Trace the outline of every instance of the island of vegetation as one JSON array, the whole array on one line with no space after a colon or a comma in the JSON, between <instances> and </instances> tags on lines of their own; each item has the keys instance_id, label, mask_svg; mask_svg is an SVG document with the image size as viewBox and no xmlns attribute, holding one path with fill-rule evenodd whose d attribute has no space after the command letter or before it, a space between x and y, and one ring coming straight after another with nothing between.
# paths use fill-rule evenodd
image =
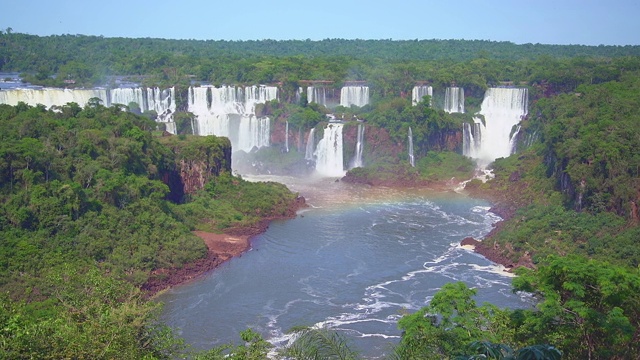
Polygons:
<instances>
[{"instance_id":1,"label":"island of vegetation","mask_svg":"<svg viewBox=\"0 0 640 360\"><path fill-rule=\"evenodd\" d=\"M302 149L282 152L284 141L326 128L328 109L296 95L297 89L313 80L335 89L349 82L366 81L373 93L370 105L335 108L331 111L344 122L345 159L352 157L359 124L366 123L364 166L351 169L342 181L373 185L448 188L474 176L475 164L462 155L462 129L479 109L485 89L494 86L518 86L528 88L531 105L518 133L516 154L492 163L493 180L467 182L464 192L490 199L503 220L485 240L467 239L481 254L515 269L514 290L531 293L537 300L536 308L512 310L474 302L475 290L461 283L445 285L423 309L398 321L404 334L393 355L401 359L637 359L640 352L640 227L640 114L640 46L558 46L479 41L371 41L357 40L224 42L151 39L115 39L76 35L41 37L7 31L0 33L0 71L23 73L22 78L36 85L73 87L111 85L124 79L150 86L176 87L176 136L163 132L153 113L136 114L136 103L106 107L96 98L83 105L71 103L58 106L0 105L0 352L4 358L84 358L163 359L188 356L198 359L266 359L270 345L251 329L240 333L244 343L192 353L171 330L157 321L158 305L147 297L161 289L192 278L247 248L247 237L263 231L270 219L292 217L305 201L278 183L250 183L231 173L231 159L252 158L255 172L309 171ZM234 153L228 138L196 135L186 104L191 83L228 84L272 84L280 89L279 99L262 104L255 111L271 117L273 146L248 154ZM326 329L296 329L299 339L278 355L287 358L357 358L344 337ZM426 97L414 105L408 94L420 82L442 87L455 85L465 88L466 114L450 114L435 105L440 99ZM413 167L405 141L411 128Z\"/></svg>"}]
</instances>

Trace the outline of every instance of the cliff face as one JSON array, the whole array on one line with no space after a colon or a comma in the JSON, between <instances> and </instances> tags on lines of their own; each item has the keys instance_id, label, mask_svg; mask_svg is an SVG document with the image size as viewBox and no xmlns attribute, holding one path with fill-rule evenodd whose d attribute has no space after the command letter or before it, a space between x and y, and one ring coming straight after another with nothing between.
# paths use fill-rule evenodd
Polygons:
<instances>
[{"instance_id":1,"label":"cliff face","mask_svg":"<svg viewBox=\"0 0 640 360\"><path fill-rule=\"evenodd\" d=\"M224 172L231 172L231 156L232 150L230 141L226 138L213 136L167 136L162 141L173 151L173 166L169 166L170 170L163 173L162 179L170 188L169 200L180 203L185 195L192 194L203 188L210 179Z\"/></svg>"},{"instance_id":2,"label":"cliff face","mask_svg":"<svg viewBox=\"0 0 640 360\"><path fill-rule=\"evenodd\" d=\"M438 132L429 137L429 150L442 151L451 151L460 153L462 149L463 141L463 134L461 130L448 130L444 131Z\"/></svg>"},{"instance_id":3,"label":"cliff face","mask_svg":"<svg viewBox=\"0 0 640 360\"><path fill-rule=\"evenodd\" d=\"M309 131L309 129L301 129L292 125L289 128L288 137L289 149L295 148L299 151L304 151ZM285 147L287 137L286 128L286 123L282 121L272 121L271 128L270 143L279 145L283 150Z\"/></svg>"},{"instance_id":4,"label":"cliff face","mask_svg":"<svg viewBox=\"0 0 640 360\"><path fill-rule=\"evenodd\" d=\"M364 147L363 156L365 164L369 164L382 157L394 157L406 150L407 144L401 142L399 143L392 140L387 130L379 127L364 123L365 128L364 133ZM345 159L348 161L352 159L354 155L356 147L358 131L358 125L354 123L348 125L343 128L343 138L345 153Z\"/></svg>"}]
</instances>

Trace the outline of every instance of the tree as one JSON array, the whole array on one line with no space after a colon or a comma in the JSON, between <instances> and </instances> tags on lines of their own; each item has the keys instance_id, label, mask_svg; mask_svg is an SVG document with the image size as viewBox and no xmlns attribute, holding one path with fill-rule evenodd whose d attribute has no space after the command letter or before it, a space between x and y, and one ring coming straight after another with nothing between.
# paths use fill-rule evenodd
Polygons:
<instances>
[{"instance_id":1,"label":"tree","mask_svg":"<svg viewBox=\"0 0 640 360\"><path fill-rule=\"evenodd\" d=\"M481 341L501 342L508 338L509 330L507 326L509 310L501 310L489 303L478 307L472 297L476 294L477 290L468 288L463 282L445 284L434 296L430 304L413 314L404 316L398 323L399 328L403 330L402 339L396 350L397 356L402 359L434 359L449 358L462 354L465 345L473 341Z\"/></svg>"},{"instance_id":2,"label":"tree","mask_svg":"<svg viewBox=\"0 0 640 360\"><path fill-rule=\"evenodd\" d=\"M496 344L486 341L475 341L467 345L466 355L462 355L455 358L457 360L477 360L484 359L507 360L560 360L562 356L562 352L550 345L533 345L522 348L515 351L505 344Z\"/></svg>"},{"instance_id":3,"label":"tree","mask_svg":"<svg viewBox=\"0 0 640 360\"><path fill-rule=\"evenodd\" d=\"M357 358L357 353L351 349L346 338L336 331L324 328L306 328L295 331L295 341L279 353L286 358L305 360L352 360Z\"/></svg>"},{"instance_id":4,"label":"tree","mask_svg":"<svg viewBox=\"0 0 640 360\"><path fill-rule=\"evenodd\" d=\"M568 359L595 359L630 358L640 353L640 347L637 340L640 335L640 299L637 295L640 291L640 274L636 271L594 260L590 260L574 255L564 257L550 256L537 271L523 269L513 283L515 291L524 291L537 294L540 300L536 310L517 310L513 317L518 328L517 335L522 341L532 339L538 343L551 342L564 349Z\"/></svg>"}]
</instances>

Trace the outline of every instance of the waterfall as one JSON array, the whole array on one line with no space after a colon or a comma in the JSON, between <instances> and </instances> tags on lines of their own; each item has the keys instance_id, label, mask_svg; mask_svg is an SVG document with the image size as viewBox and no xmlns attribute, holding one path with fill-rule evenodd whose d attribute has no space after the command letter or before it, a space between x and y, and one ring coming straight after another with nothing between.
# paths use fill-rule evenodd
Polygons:
<instances>
[{"instance_id":1,"label":"waterfall","mask_svg":"<svg viewBox=\"0 0 640 360\"><path fill-rule=\"evenodd\" d=\"M444 111L451 113L464 113L464 104L465 100L464 95L464 89L459 87L448 87L445 92L445 96Z\"/></svg>"},{"instance_id":2,"label":"waterfall","mask_svg":"<svg viewBox=\"0 0 640 360\"><path fill-rule=\"evenodd\" d=\"M53 106L61 106L69 103L74 102L83 107L88 103L91 98L100 98L105 106L109 106L109 103L106 89L71 89L53 88L31 89L22 89L13 89L0 91L0 104L6 104L14 106L19 102L23 102L29 105L34 106L41 104L49 109Z\"/></svg>"},{"instance_id":3,"label":"waterfall","mask_svg":"<svg viewBox=\"0 0 640 360\"><path fill-rule=\"evenodd\" d=\"M175 134L176 130L175 124L173 120L173 115L176 111L175 96L175 88L171 88L162 90L157 88L119 88L110 90L110 94L107 105L120 104L128 106L131 103L137 103L141 112L154 111L157 115L156 121L164 123L168 132Z\"/></svg>"},{"instance_id":4,"label":"waterfall","mask_svg":"<svg viewBox=\"0 0 640 360\"><path fill-rule=\"evenodd\" d=\"M424 86L414 86L413 90L412 91L412 103L414 106L424 99L422 98L427 95L433 98L433 89L431 86L427 86L423 85ZM430 104L431 106L432 102L430 99Z\"/></svg>"},{"instance_id":5,"label":"waterfall","mask_svg":"<svg viewBox=\"0 0 640 360\"><path fill-rule=\"evenodd\" d=\"M289 124L287 119L285 126L285 150L288 154L289 150Z\"/></svg>"},{"instance_id":6,"label":"waterfall","mask_svg":"<svg viewBox=\"0 0 640 360\"><path fill-rule=\"evenodd\" d=\"M147 102L147 98L143 92L143 88L118 88L110 90L109 105L117 104L128 105L132 102L136 103L139 107L141 112L148 110Z\"/></svg>"},{"instance_id":7,"label":"waterfall","mask_svg":"<svg viewBox=\"0 0 640 360\"><path fill-rule=\"evenodd\" d=\"M536 141L537 141L538 137L537 131L534 131L534 132L527 135L524 141L524 148L528 148L529 147Z\"/></svg>"},{"instance_id":8,"label":"waterfall","mask_svg":"<svg viewBox=\"0 0 640 360\"><path fill-rule=\"evenodd\" d=\"M323 175L333 177L340 177L344 175L343 154L343 147L342 134L343 124L333 123L329 123L325 129L323 139L320 140L315 151L316 161L316 168L317 172Z\"/></svg>"},{"instance_id":9,"label":"waterfall","mask_svg":"<svg viewBox=\"0 0 640 360\"><path fill-rule=\"evenodd\" d=\"M364 131L364 125L360 123L357 130L357 139L355 151L353 159L352 159L350 168L363 167L363 153Z\"/></svg>"},{"instance_id":10,"label":"waterfall","mask_svg":"<svg viewBox=\"0 0 640 360\"><path fill-rule=\"evenodd\" d=\"M314 134L315 132L315 128L312 128L309 133L306 145L305 158L307 160L314 160L314 152L315 138Z\"/></svg>"},{"instance_id":11,"label":"waterfall","mask_svg":"<svg viewBox=\"0 0 640 360\"><path fill-rule=\"evenodd\" d=\"M340 105L345 107L349 107L353 105L360 107L362 107L369 104L369 86L346 86L341 89Z\"/></svg>"},{"instance_id":12,"label":"waterfall","mask_svg":"<svg viewBox=\"0 0 640 360\"><path fill-rule=\"evenodd\" d=\"M479 119L475 119L478 128L474 130L472 135L480 138L473 140L480 145L475 148L470 147L467 155L477 160L479 166L484 167L498 158L503 157L508 157L512 152L514 148L515 138L520 128L513 129L527 113L528 109L528 91L524 88L489 88L486 92L479 114L484 115L484 124L481 123Z\"/></svg>"},{"instance_id":13,"label":"waterfall","mask_svg":"<svg viewBox=\"0 0 640 360\"><path fill-rule=\"evenodd\" d=\"M411 127L409 127L408 134L408 151L409 161L412 167L415 167L415 162L413 144L413 137Z\"/></svg>"},{"instance_id":14,"label":"waterfall","mask_svg":"<svg viewBox=\"0 0 640 360\"><path fill-rule=\"evenodd\" d=\"M510 145L509 143L510 154L516 153L517 149L517 138L520 131L521 127L520 125L517 125L515 132L510 137Z\"/></svg>"},{"instance_id":15,"label":"waterfall","mask_svg":"<svg viewBox=\"0 0 640 360\"><path fill-rule=\"evenodd\" d=\"M478 158L481 146L482 132L482 124L478 118L474 118L474 124L464 123L463 126L463 155L472 158Z\"/></svg>"},{"instance_id":16,"label":"waterfall","mask_svg":"<svg viewBox=\"0 0 640 360\"><path fill-rule=\"evenodd\" d=\"M296 104L300 104L301 98L302 100L303 88L299 86L296 92Z\"/></svg>"},{"instance_id":17,"label":"waterfall","mask_svg":"<svg viewBox=\"0 0 640 360\"><path fill-rule=\"evenodd\" d=\"M312 102L316 103L320 105L326 106L326 92L324 87L318 87L311 86L307 87L307 97L308 103L312 103Z\"/></svg>"},{"instance_id":18,"label":"waterfall","mask_svg":"<svg viewBox=\"0 0 640 360\"><path fill-rule=\"evenodd\" d=\"M173 122L173 115L176 111L175 98L175 88L162 90L158 88L118 88L109 90L103 89L76 89L44 88L42 89L16 89L5 91L0 91L0 103L15 105L21 101L33 106L40 104L45 105L48 109L52 106L61 106L71 102L74 102L83 107L88 103L91 98L98 98L102 100L104 106L109 107L116 104L128 105L132 102L138 104L142 112L154 110L158 115L156 121L165 123L167 131L174 133L176 128Z\"/></svg>"},{"instance_id":19,"label":"waterfall","mask_svg":"<svg viewBox=\"0 0 640 360\"><path fill-rule=\"evenodd\" d=\"M230 86L215 87L211 86L202 86L200 87L190 87L188 93L188 111L192 112L196 117L198 135L208 135L225 136L229 138L234 150L242 150L249 152L255 147L270 146L270 119L266 117L256 117L255 112L256 104L262 104L277 98L277 87L261 86L236 87Z\"/></svg>"}]
</instances>

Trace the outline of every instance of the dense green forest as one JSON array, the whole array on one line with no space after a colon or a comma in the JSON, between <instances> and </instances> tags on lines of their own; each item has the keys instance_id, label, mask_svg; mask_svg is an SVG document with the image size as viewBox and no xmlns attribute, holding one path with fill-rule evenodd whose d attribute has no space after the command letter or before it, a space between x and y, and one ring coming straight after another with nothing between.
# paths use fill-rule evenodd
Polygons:
<instances>
[{"instance_id":1,"label":"dense green forest","mask_svg":"<svg viewBox=\"0 0 640 360\"><path fill-rule=\"evenodd\" d=\"M330 39L321 41L213 41L107 38L93 36L69 35L42 37L18 33L1 33L0 38L0 71L25 73L26 79L33 83L54 86L64 86L63 80L74 79L76 86L108 85L115 76L138 76L138 80L148 84L187 85L192 81L219 84L266 84L281 83L283 93L293 95L287 88L295 89L301 80L330 80L336 88L346 81L363 80L369 82L374 98L394 97L409 92L416 82L427 81L436 86L448 86L455 83L480 97L487 86L509 81L515 83L544 84L544 91L572 90L581 83L597 83L618 79L624 72L640 68L640 46L564 46L533 44L517 45L505 42L451 40L431 40L411 41Z\"/></svg>"},{"instance_id":2,"label":"dense green forest","mask_svg":"<svg viewBox=\"0 0 640 360\"><path fill-rule=\"evenodd\" d=\"M249 226L265 218L286 215L297 198L282 185L273 183L249 183L230 174L230 144L228 139L211 136L158 138L155 121L115 107L107 108L94 101L83 108L73 103L49 110L42 107L0 105L0 175L0 234L0 324L0 350L2 358L119 358L130 359L164 357L170 354L164 347L177 345L166 329L155 323L156 306L146 300L139 289L155 270L177 268L207 256L207 250L202 240L190 232L195 229L218 231L231 227ZM187 161L197 162L211 179L200 191L182 195L177 202L168 201L172 189L164 181Z\"/></svg>"},{"instance_id":3,"label":"dense green forest","mask_svg":"<svg viewBox=\"0 0 640 360\"><path fill-rule=\"evenodd\" d=\"M404 334L394 356L403 359L446 358L542 359L606 359L637 359L639 338L640 188L640 47L519 45L503 42L442 40L211 41L107 38L77 35L41 37L14 33L0 33L0 71L22 72L33 84L61 85L63 79L75 79L77 87L109 84L117 74L148 84L187 87L192 81L219 84L279 84L282 97L258 110L297 129L322 128L326 109L305 102L295 103L295 90L307 80L329 80L336 88L349 81L365 80L372 90L372 103L362 108L338 109L345 117L365 120L375 136L398 144L411 126L416 141L416 169L406 164L406 152L379 150L379 157L350 175L372 182L371 177L403 177L433 182L471 175L470 162L447 147L470 115L447 114L425 101L413 107L407 96L415 84L426 82L440 88L454 84L465 87L469 112L477 110L486 87L504 84L526 86L532 99L528 115L521 125L519 153L493 163L494 179L486 183L470 181L468 191L494 200L509 217L485 244L515 264L525 257L533 267L514 280L514 290L532 293L538 303L534 310L508 310L474 303L474 291L461 284L447 284L426 307L398 322ZM139 290L155 269L179 267L206 256L206 247L190 230L216 231L253 224L264 217L284 216L296 196L278 184L251 184L230 174L230 144L226 138L183 136L159 137L154 120L127 112L124 107L106 108L96 100L84 107L70 104L54 108L0 105L0 234L0 358L167 358L186 355L186 350L167 328L156 322L157 309ZM341 359L358 357L345 346L328 346L345 340L332 332L303 330L297 343L281 355L291 358L311 358L330 348L341 351ZM194 358L265 358L269 344L251 330L241 333L245 345L213 349ZM191 194L170 180L183 164L196 162L209 174L206 185ZM293 163L297 160L270 148L261 156ZM189 114L183 113L184 129L188 133ZM344 125L352 132L355 123Z\"/></svg>"}]
</instances>

